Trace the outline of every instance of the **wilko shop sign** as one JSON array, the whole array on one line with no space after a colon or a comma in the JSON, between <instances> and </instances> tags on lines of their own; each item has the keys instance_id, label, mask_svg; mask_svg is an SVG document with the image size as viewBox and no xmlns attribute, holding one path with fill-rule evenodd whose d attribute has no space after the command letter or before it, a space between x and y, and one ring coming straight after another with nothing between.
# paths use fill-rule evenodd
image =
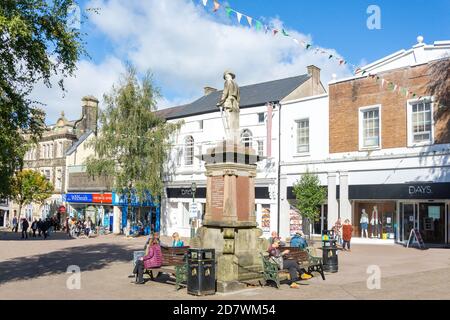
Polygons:
<instances>
[{"instance_id":1,"label":"wilko shop sign","mask_svg":"<svg viewBox=\"0 0 450 320\"><path fill-rule=\"evenodd\" d=\"M66 201L70 203L100 203L111 204L112 202L112 195L111 193L103 194L90 194L72 193L68 193L70 194L66 194Z\"/></svg>"}]
</instances>

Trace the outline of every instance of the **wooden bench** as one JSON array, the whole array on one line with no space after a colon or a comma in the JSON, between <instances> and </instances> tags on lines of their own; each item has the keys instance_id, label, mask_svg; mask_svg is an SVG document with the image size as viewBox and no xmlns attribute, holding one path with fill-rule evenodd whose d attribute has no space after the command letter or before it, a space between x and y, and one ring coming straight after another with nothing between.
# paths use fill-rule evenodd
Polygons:
<instances>
[{"instance_id":1,"label":"wooden bench","mask_svg":"<svg viewBox=\"0 0 450 320\"><path fill-rule=\"evenodd\" d=\"M322 262L315 257L311 256L308 252L299 248L284 247L279 249L282 251L290 249L290 253L285 256L284 259L289 259L296 260L302 268L306 270L309 275L313 272L318 272L321 276L324 281L325 277L323 270L323 266ZM289 273L287 269L278 269L278 265L273 261L269 257L268 253L260 253L263 265L263 276L264 282L271 281L275 282L278 289L280 288L280 281L289 278Z\"/></svg>"},{"instance_id":2,"label":"wooden bench","mask_svg":"<svg viewBox=\"0 0 450 320\"><path fill-rule=\"evenodd\" d=\"M182 282L187 281L187 255L189 246L179 247L173 247L161 246L161 249L163 258L163 262L162 267L156 268L145 269L144 273L149 275L151 280L153 280L158 277L160 273L165 273L171 275L175 277L176 285L176 290L180 290Z\"/></svg>"}]
</instances>

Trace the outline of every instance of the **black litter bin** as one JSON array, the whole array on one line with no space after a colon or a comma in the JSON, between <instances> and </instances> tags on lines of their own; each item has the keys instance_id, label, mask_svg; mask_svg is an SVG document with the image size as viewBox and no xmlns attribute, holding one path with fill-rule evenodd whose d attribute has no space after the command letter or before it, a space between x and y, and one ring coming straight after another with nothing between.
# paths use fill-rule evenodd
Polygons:
<instances>
[{"instance_id":1,"label":"black litter bin","mask_svg":"<svg viewBox=\"0 0 450 320\"><path fill-rule=\"evenodd\" d=\"M192 295L202 296L203 295L211 295L215 294L216 290L215 267L215 249L188 249L188 267L187 288L187 292Z\"/></svg>"},{"instance_id":2,"label":"black litter bin","mask_svg":"<svg viewBox=\"0 0 450 320\"><path fill-rule=\"evenodd\" d=\"M324 271L333 273L338 272L338 258L337 253L338 249L336 244L337 240L333 239L325 240L323 238L322 242L323 244L322 248L323 252L323 267Z\"/></svg>"}]
</instances>

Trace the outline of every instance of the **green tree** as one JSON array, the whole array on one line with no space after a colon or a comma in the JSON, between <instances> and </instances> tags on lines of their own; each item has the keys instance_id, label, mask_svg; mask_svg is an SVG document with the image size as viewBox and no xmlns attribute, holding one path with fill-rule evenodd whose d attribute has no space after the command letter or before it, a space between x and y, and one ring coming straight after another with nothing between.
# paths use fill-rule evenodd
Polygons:
<instances>
[{"instance_id":1,"label":"green tree","mask_svg":"<svg viewBox=\"0 0 450 320\"><path fill-rule=\"evenodd\" d=\"M320 207L324 202L327 196L326 189L321 186L318 176L307 171L306 173L301 176L301 179L296 182L293 187L293 192L295 195L297 202L296 207L299 211L304 221L306 220L308 225L311 227L311 223L312 223L318 219L320 215ZM310 228L309 228L308 232L311 232Z\"/></svg>"},{"instance_id":2,"label":"green tree","mask_svg":"<svg viewBox=\"0 0 450 320\"><path fill-rule=\"evenodd\" d=\"M76 63L80 56L85 53L79 30L70 27L71 9L76 4L76 0L0 0L0 153L0 196L10 194L11 180L16 170L22 168L24 155L26 151L24 134L28 136L28 140L37 140L43 132L45 114L37 105L40 103L30 100L29 95L36 84L41 81L50 88L52 76L60 77L59 82L60 87L64 90L63 81L64 77L71 76L76 69Z\"/></svg>"},{"instance_id":3,"label":"green tree","mask_svg":"<svg viewBox=\"0 0 450 320\"><path fill-rule=\"evenodd\" d=\"M112 177L114 181L114 190L128 199L128 204L130 205L132 197L136 196L140 199L146 199L149 192L156 200L161 195L163 188L162 172L171 146L169 139L171 134L180 128L181 123L168 123L156 114L159 91L153 84L151 76L149 72L139 81L136 69L132 66L128 66L126 73L122 77L118 86L113 86L112 91L104 95L105 111L100 111L99 118L101 127L100 132L90 144L94 148L95 154L88 158L86 162L87 171L90 176L105 176ZM130 206L128 212L128 228L130 223Z\"/></svg>"},{"instance_id":4,"label":"green tree","mask_svg":"<svg viewBox=\"0 0 450 320\"><path fill-rule=\"evenodd\" d=\"M23 206L33 203L43 204L45 200L51 196L54 189L52 184L40 173L30 169L26 169L16 173L12 180L11 188L12 192L11 195L11 199L19 205L19 215L20 217Z\"/></svg>"}]
</instances>

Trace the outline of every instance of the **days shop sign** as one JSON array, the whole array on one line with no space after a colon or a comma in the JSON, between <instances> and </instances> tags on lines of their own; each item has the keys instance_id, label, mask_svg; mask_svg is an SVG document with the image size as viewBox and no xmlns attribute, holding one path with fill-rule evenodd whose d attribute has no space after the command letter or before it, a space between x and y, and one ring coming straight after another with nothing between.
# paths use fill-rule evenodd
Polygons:
<instances>
[{"instance_id":1,"label":"days shop sign","mask_svg":"<svg viewBox=\"0 0 450 320\"><path fill-rule=\"evenodd\" d=\"M425 186L410 186L408 187L409 195L413 196L414 195L420 194L421 195L428 194L432 194L432 186L428 185L423 185Z\"/></svg>"},{"instance_id":2,"label":"days shop sign","mask_svg":"<svg viewBox=\"0 0 450 320\"><path fill-rule=\"evenodd\" d=\"M372 185L349 185L349 199L357 200L360 199L382 199L386 200L393 199L391 200L408 199L450 199L450 183L418 183L416 184L407 183L403 184L394 184Z\"/></svg>"}]
</instances>

